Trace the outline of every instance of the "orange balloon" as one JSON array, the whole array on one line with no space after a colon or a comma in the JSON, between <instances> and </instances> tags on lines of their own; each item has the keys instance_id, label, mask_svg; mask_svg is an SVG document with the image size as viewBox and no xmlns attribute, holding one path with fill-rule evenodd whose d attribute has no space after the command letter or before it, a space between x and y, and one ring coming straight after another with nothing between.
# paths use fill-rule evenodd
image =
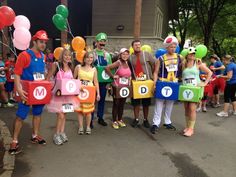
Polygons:
<instances>
[{"instance_id":1,"label":"orange balloon","mask_svg":"<svg viewBox=\"0 0 236 177\"><path fill-rule=\"evenodd\" d=\"M83 61L83 59L86 52L85 50L80 50L82 51L78 51L76 52L76 56L77 62L78 60L81 64Z\"/></svg>"},{"instance_id":2,"label":"orange balloon","mask_svg":"<svg viewBox=\"0 0 236 177\"><path fill-rule=\"evenodd\" d=\"M53 53L56 60L58 60L62 51L63 51L63 47L57 47L54 51L54 53Z\"/></svg>"},{"instance_id":3,"label":"orange balloon","mask_svg":"<svg viewBox=\"0 0 236 177\"><path fill-rule=\"evenodd\" d=\"M73 38L72 42L72 46L74 50L78 52L79 51L80 51L84 50L85 46L85 41L82 37L76 36L78 37Z\"/></svg>"}]
</instances>

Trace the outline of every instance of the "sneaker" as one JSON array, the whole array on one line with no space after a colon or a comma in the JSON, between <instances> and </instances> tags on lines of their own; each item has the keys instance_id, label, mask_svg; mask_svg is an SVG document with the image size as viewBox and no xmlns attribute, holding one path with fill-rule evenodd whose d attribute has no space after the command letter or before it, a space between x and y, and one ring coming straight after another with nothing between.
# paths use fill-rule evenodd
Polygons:
<instances>
[{"instance_id":1,"label":"sneaker","mask_svg":"<svg viewBox=\"0 0 236 177\"><path fill-rule=\"evenodd\" d=\"M202 112L207 112L207 111L206 107L203 107L202 110Z\"/></svg>"},{"instance_id":2,"label":"sneaker","mask_svg":"<svg viewBox=\"0 0 236 177\"><path fill-rule=\"evenodd\" d=\"M150 128L150 125L147 119L144 119L143 122L143 126L146 128Z\"/></svg>"},{"instance_id":3,"label":"sneaker","mask_svg":"<svg viewBox=\"0 0 236 177\"><path fill-rule=\"evenodd\" d=\"M9 107L14 107L14 104L11 104L9 101L8 103L4 103L3 106L4 108Z\"/></svg>"},{"instance_id":4,"label":"sneaker","mask_svg":"<svg viewBox=\"0 0 236 177\"><path fill-rule=\"evenodd\" d=\"M163 124L163 126L167 129L176 131L175 130L177 129L171 124Z\"/></svg>"},{"instance_id":5,"label":"sneaker","mask_svg":"<svg viewBox=\"0 0 236 177\"><path fill-rule=\"evenodd\" d=\"M131 125L131 126L135 128L136 127L138 126L139 122L139 120L138 119L134 119Z\"/></svg>"},{"instance_id":6,"label":"sneaker","mask_svg":"<svg viewBox=\"0 0 236 177\"><path fill-rule=\"evenodd\" d=\"M9 100L10 103L16 103L17 101L15 99L11 98Z\"/></svg>"},{"instance_id":7,"label":"sneaker","mask_svg":"<svg viewBox=\"0 0 236 177\"><path fill-rule=\"evenodd\" d=\"M18 154L22 151L19 146L19 143L12 142L10 145L10 148L8 152L10 153L8 154L14 155Z\"/></svg>"},{"instance_id":8,"label":"sneaker","mask_svg":"<svg viewBox=\"0 0 236 177\"><path fill-rule=\"evenodd\" d=\"M86 134L89 135L91 134L91 129L92 128L88 127L86 129Z\"/></svg>"},{"instance_id":9,"label":"sneaker","mask_svg":"<svg viewBox=\"0 0 236 177\"><path fill-rule=\"evenodd\" d=\"M80 127L78 130L78 134L81 135L85 134L84 133L84 131L83 127Z\"/></svg>"},{"instance_id":10,"label":"sneaker","mask_svg":"<svg viewBox=\"0 0 236 177\"><path fill-rule=\"evenodd\" d=\"M41 137L37 135L38 136L36 136L33 138L31 138L31 142L35 144L39 144L44 145L46 144L46 141Z\"/></svg>"},{"instance_id":11,"label":"sneaker","mask_svg":"<svg viewBox=\"0 0 236 177\"><path fill-rule=\"evenodd\" d=\"M122 121L124 120L119 120L118 123L120 127L126 127L126 124Z\"/></svg>"},{"instance_id":12,"label":"sneaker","mask_svg":"<svg viewBox=\"0 0 236 177\"><path fill-rule=\"evenodd\" d=\"M234 110L233 115L236 115L236 111L235 112Z\"/></svg>"},{"instance_id":13,"label":"sneaker","mask_svg":"<svg viewBox=\"0 0 236 177\"><path fill-rule=\"evenodd\" d=\"M66 134L65 133L61 133L60 136L63 142L63 143L68 142L68 138Z\"/></svg>"},{"instance_id":14,"label":"sneaker","mask_svg":"<svg viewBox=\"0 0 236 177\"><path fill-rule=\"evenodd\" d=\"M115 129L119 129L119 125L117 121L116 121L112 123L112 127Z\"/></svg>"},{"instance_id":15,"label":"sneaker","mask_svg":"<svg viewBox=\"0 0 236 177\"><path fill-rule=\"evenodd\" d=\"M103 126L107 126L107 123L102 119L98 119L98 124L102 125Z\"/></svg>"},{"instance_id":16,"label":"sneaker","mask_svg":"<svg viewBox=\"0 0 236 177\"><path fill-rule=\"evenodd\" d=\"M221 117L228 117L228 113L227 113L223 111L220 112L215 114L218 116Z\"/></svg>"},{"instance_id":17,"label":"sneaker","mask_svg":"<svg viewBox=\"0 0 236 177\"><path fill-rule=\"evenodd\" d=\"M200 112L201 111L201 107L198 107L196 110L196 112Z\"/></svg>"},{"instance_id":18,"label":"sneaker","mask_svg":"<svg viewBox=\"0 0 236 177\"><path fill-rule=\"evenodd\" d=\"M60 135L61 134L54 134L53 138L53 142L57 145L62 145L63 143L63 141Z\"/></svg>"},{"instance_id":19,"label":"sneaker","mask_svg":"<svg viewBox=\"0 0 236 177\"><path fill-rule=\"evenodd\" d=\"M217 108L221 106L219 103L218 103L216 104L212 107Z\"/></svg>"},{"instance_id":20,"label":"sneaker","mask_svg":"<svg viewBox=\"0 0 236 177\"><path fill-rule=\"evenodd\" d=\"M153 124L150 130L151 133L154 134L155 134L158 129L158 126L154 125Z\"/></svg>"}]
</instances>

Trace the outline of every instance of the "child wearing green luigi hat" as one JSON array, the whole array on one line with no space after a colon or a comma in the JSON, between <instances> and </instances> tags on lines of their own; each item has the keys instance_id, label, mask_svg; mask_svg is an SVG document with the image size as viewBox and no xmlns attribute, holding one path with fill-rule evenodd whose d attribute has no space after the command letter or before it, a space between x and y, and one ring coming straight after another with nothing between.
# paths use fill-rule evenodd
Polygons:
<instances>
[{"instance_id":1,"label":"child wearing green luigi hat","mask_svg":"<svg viewBox=\"0 0 236 177\"><path fill-rule=\"evenodd\" d=\"M105 47L107 40L107 36L105 33L101 32L102 33L97 34L95 38L96 40L96 47L94 50L94 63L95 67L104 67L112 63L111 57L109 53L106 50L105 52ZM104 115L105 99L107 90L107 86L108 82L106 82L99 80L100 99L99 103L98 101L97 111L98 123L103 126L107 126L107 123L105 122L103 117ZM91 128L93 128L93 125L91 121ZM94 113L92 116L92 121L94 117ZM104 74L106 75L105 71L104 69Z\"/></svg>"}]
</instances>

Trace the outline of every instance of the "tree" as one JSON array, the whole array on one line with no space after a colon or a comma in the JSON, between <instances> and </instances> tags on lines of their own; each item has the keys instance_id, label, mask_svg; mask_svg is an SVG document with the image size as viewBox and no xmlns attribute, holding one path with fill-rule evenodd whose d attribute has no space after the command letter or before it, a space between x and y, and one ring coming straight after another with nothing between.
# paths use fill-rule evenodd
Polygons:
<instances>
[{"instance_id":1,"label":"tree","mask_svg":"<svg viewBox=\"0 0 236 177\"><path fill-rule=\"evenodd\" d=\"M236 55L236 27L235 23L236 19L236 13L235 11L236 5L235 3L231 1L230 3L230 1L226 3L223 9L219 15L219 17L216 21L216 23L213 29L212 38L212 47L214 51L217 55L221 56L227 53L232 55Z\"/></svg>"},{"instance_id":2,"label":"tree","mask_svg":"<svg viewBox=\"0 0 236 177\"><path fill-rule=\"evenodd\" d=\"M196 15L198 22L204 37L204 44L208 47L209 47L210 39L211 39L212 31L217 19L218 16L219 18L219 15L224 6L228 0L196 0L198 1L193 0L194 7L194 11Z\"/></svg>"},{"instance_id":3,"label":"tree","mask_svg":"<svg viewBox=\"0 0 236 177\"><path fill-rule=\"evenodd\" d=\"M191 2L191 0L178 0L177 3L177 11L178 16L176 19L172 19L169 21L169 25L170 29L174 36L178 37L181 39L180 46L181 50L183 48L186 38L186 37L188 30L188 25L190 21L194 18L193 13L193 5Z\"/></svg>"}]
</instances>

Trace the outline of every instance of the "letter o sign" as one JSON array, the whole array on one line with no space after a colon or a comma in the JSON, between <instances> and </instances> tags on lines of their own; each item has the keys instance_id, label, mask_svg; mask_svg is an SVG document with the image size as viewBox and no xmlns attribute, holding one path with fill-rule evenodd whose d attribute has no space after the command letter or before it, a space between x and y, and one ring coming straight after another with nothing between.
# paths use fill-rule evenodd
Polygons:
<instances>
[{"instance_id":1,"label":"letter o sign","mask_svg":"<svg viewBox=\"0 0 236 177\"><path fill-rule=\"evenodd\" d=\"M141 95L144 95L148 93L148 87L145 85L140 85L138 89L138 93Z\"/></svg>"},{"instance_id":2,"label":"letter o sign","mask_svg":"<svg viewBox=\"0 0 236 177\"><path fill-rule=\"evenodd\" d=\"M183 98L186 100L191 100L194 96L194 94L192 90L188 89L187 89L183 91Z\"/></svg>"},{"instance_id":3,"label":"letter o sign","mask_svg":"<svg viewBox=\"0 0 236 177\"><path fill-rule=\"evenodd\" d=\"M109 76L105 71L104 69L102 72L102 77L104 80L108 80L110 77Z\"/></svg>"},{"instance_id":4,"label":"letter o sign","mask_svg":"<svg viewBox=\"0 0 236 177\"><path fill-rule=\"evenodd\" d=\"M33 92L33 95L35 99L40 100L44 99L45 98L47 94L47 89L46 91L45 87L41 86L39 86L35 88Z\"/></svg>"},{"instance_id":5,"label":"letter o sign","mask_svg":"<svg viewBox=\"0 0 236 177\"><path fill-rule=\"evenodd\" d=\"M66 90L70 93L72 93L76 91L76 86L75 82L71 80L72 81L68 81L66 84Z\"/></svg>"},{"instance_id":6,"label":"letter o sign","mask_svg":"<svg viewBox=\"0 0 236 177\"><path fill-rule=\"evenodd\" d=\"M122 98L125 98L129 96L130 90L126 87L124 87L120 89L119 93Z\"/></svg>"},{"instance_id":7,"label":"letter o sign","mask_svg":"<svg viewBox=\"0 0 236 177\"><path fill-rule=\"evenodd\" d=\"M80 92L79 97L81 100L85 100L89 98L89 93L87 89L82 89L84 90Z\"/></svg>"},{"instance_id":8,"label":"letter o sign","mask_svg":"<svg viewBox=\"0 0 236 177\"><path fill-rule=\"evenodd\" d=\"M170 97L172 95L173 91L171 87L167 86L166 86L162 88L161 93L164 97Z\"/></svg>"}]
</instances>

